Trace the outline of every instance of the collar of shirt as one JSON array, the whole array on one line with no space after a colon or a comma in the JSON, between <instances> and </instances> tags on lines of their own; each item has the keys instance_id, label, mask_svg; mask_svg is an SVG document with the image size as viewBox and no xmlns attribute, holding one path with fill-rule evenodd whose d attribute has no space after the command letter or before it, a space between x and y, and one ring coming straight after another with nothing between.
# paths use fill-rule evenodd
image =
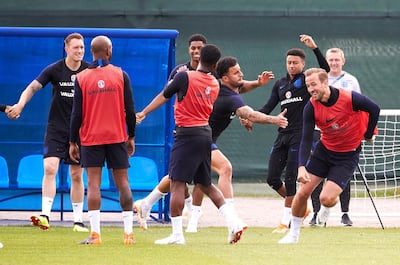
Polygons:
<instances>
[{"instance_id":1,"label":"collar of shirt","mask_svg":"<svg viewBox=\"0 0 400 265\"><path fill-rule=\"evenodd\" d=\"M101 59L97 59L99 60L96 60L89 64L88 68L91 69L101 67L103 67L111 63L107 60Z\"/></svg>"}]
</instances>

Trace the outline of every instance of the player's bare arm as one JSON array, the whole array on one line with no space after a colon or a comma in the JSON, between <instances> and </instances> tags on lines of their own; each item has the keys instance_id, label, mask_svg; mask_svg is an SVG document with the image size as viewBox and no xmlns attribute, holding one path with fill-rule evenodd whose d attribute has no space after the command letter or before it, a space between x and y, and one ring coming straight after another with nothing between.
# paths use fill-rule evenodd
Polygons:
<instances>
[{"instance_id":1,"label":"player's bare arm","mask_svg":"<svg viewBox=\"0 0 400 265\"><path fill-rule=\"evenodd\" d=\"M18 119L20 116L25 105L30 101L34 94L38 91L43 87L37 80L33 80L26 88L22 93L18 102L19 103L14 104L7 113L7 116L11 119Z\"/></svg>"},{"instance_id":2,"label":"player's bare arm","mask_svg":"<svg viewBox=\"0 0 400 265\"><path fill-rule=\"evenodd\" d=\"M137 125L141 123L146 117L146 115L141 111L142 112L137 112L136 115L136 123Z\"/></svg>"},{"instance_id":3,"label":"player's bare arm","mask_svg":"<svg viewBox=\"0 0 400 265\"><path fill-rule=\"evenodd\" d=\"M166 102L169 100L169 99L164 96L163 91L162 91L144 108L141 112L142 117L144 115L143 119L150 113L152 112L161 106Z\"/></svg>"},{"instance_id":4,"label":"player's bare arm","mask_svg":"<svg viewBox=\"0 0 400 265\"><path fill-rule=\"evenodd\" d=\"M254 111L251 107L247 106L244 106L238 109L237 109L236 113L240 118L251 121L252 122L263 124L274 124L280 127L285 128L288 124L287 117L286 119L285 115L287 111L286 108L283 112L276 116L267 115L258 111ZM242 125L245 126L245 122L242 122Z\"/></svg>"},{"instance_id":5,"label":"player's bare arm","mask_svg":"<svg viewBox=\"0 0 400 265\"><path fill-rule=\"evenodd\" d=\"M258 87L264 86L265 85L270 81L274 79L274 75L272 71L264 71L258 76L257 80L247 81L249 80L244 80L242 86L240 90L240 93L245 93L250 91Z\"/></svg>"}]
</instances>

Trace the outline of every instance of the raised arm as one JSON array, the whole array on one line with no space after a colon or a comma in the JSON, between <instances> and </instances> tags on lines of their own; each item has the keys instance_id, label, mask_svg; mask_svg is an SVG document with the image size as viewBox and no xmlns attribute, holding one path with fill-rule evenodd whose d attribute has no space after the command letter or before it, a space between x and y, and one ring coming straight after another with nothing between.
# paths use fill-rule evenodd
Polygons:
<instances>
[{"instance_id":1,"label":"raised arm","mask_svg":"<svg viewBox=\"0 0 400 265\"><path fill-rule=\"evenodd\" d=\"M319 66L323 69L328 73L329 73L330 69L329 65L324 56L319 49L314 40L311 36L305 34L301 34L300 37L300 41L306 46L313 50L314 53L317 59Z\"/></svg>"}]
</instances>

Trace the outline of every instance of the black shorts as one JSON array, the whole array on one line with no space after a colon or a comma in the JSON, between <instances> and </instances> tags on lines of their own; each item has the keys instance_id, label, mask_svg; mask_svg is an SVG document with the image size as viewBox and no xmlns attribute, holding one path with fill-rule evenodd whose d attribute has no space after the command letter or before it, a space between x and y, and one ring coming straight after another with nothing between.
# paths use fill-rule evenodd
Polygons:
<instances>
[{"instance_id":1,"label":"black shorts","mask_svg":"<svg viewBox=\"0 0 400 265\"><path fill-rule=\"evenodd\" d=\"M348 152L334 152L329 150L325 148L321 142L318 142L306 166L307 171L319 177L332 181L344 189L351 178L356 168L359 161L360 148L354 151Z\"/></svg>"},{"instance_id":2,"label":"black shorts","mask_svg":"<svg viewBox=\"0 0 400 265\"><path fill-rule=\"evenodd\" d=\"M269 183L273 189L278 190L283 184L281 177L284 171L284 179L286 190L286 196L293 196L296 194L297 182L298 158L298 154L301 138L301 133L291 133L287 134L279 133L275 141L272 149L270 155L268 168L267 183Z\"/></svg>"},{"instance_id":3,"label":"black shorts","mask_svg":"<svg viewBox=\"0 0 400 265\"><path fill-rule=\"evenodd\" d=\"M57 157L64 161L65 164L76 165L80 164L71 160L69 154L69 133L67 132L56 131L49 126L46 130L44 141L43 156L44 158L49 157Z\"/></svg>"},{"instance_id":4,"label":"black shorts","mask_svg":"<svg viewBox=\"0 0 400 265\"><path fill-rule=\"evenodd\" d=\"M106 160L108 169L124 169L129 168L128 153L128 147L126 141L121 143L112 144L89 146L81 146L81 164L83 168L90 167L103 167Z\"/></svg>"},{"instance_id":5,"label":"black shorts","mask_svg":"<svg viewBox=\"0 0 400 265\"><path fill-rule=\"evenodd\" d=\"M210 126L203 126L205 127L182 128L178 130L175 139L171 152L171 155L169 169L169 174L171 179L189 183L198 183L207 186L211 184L211 146L212 142Z\"/></svg>"}]
</instances>

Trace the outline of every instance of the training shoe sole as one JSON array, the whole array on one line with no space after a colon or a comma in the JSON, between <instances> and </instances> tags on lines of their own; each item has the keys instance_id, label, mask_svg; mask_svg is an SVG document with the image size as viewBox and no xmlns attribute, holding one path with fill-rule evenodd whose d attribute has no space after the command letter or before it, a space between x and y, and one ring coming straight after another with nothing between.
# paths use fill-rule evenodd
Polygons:
<instances>
[{"instance_id":1,"label":"training shoe sole","mask_svg":"<svg viewBox=\"0 0 400 265\"><path fill-rule=\"evenodd\" d=\"M42 217L36 216L32 216L30 217L32 225L40 227L43 230L48 230L50 226L48 222L47 221L45 222L40 218ZM43 217L41 218L45 218L47 217Z\"/></svg>"},{"instance_id":2,"label":"training shoe sole","mask_svg":"<svg viewBox=\"0 0 400 265\"><path fill-rule=\"evenodd\" d=\"M243 230L239 230L239 231L234 232L234 234L229 240L229 244L234 244L240 241L241 237L243 233Z\"/></svg>"}]
</instances>

